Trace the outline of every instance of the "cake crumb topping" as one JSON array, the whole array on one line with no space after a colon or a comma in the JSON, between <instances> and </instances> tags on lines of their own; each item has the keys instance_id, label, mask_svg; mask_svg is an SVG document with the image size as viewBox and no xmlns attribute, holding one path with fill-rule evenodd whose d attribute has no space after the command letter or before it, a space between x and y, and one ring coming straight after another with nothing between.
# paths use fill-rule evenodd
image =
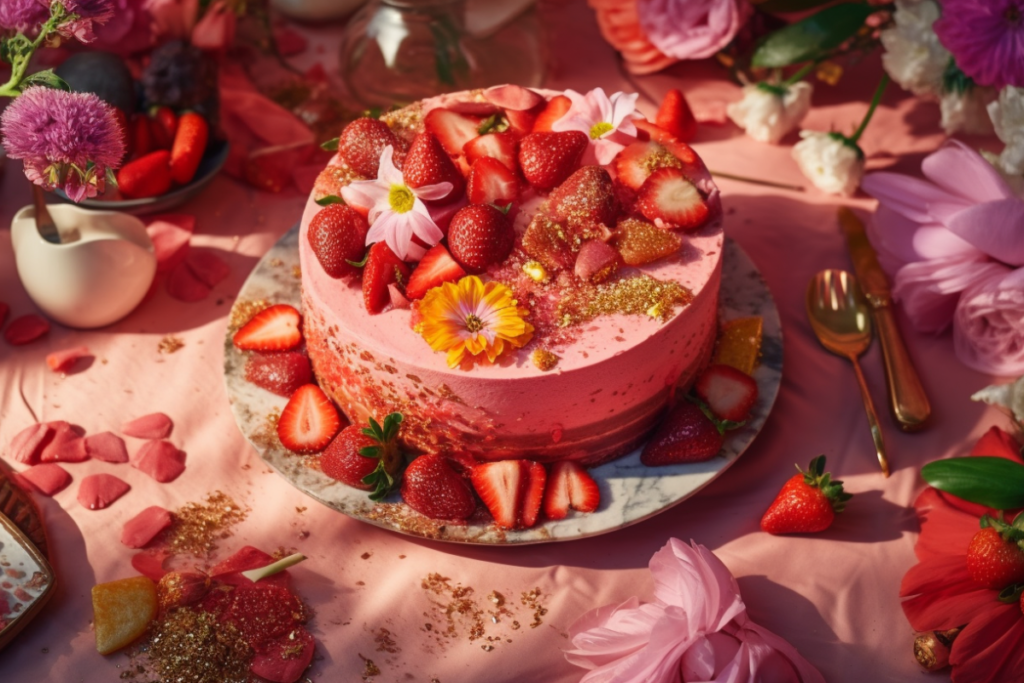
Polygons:
<instances>
[{"instance_id":1,"label":"cake crumb topping","mask_svg":"<svg viewBox=\"0 0 1024 683\"><path fill-rule=\"evenodd\" d=\"M546 372L554 368L558 364L559 358L557 355L545 349L535 349L531 356L533 364L539 369Z\"/></svg>"}]
</instances>

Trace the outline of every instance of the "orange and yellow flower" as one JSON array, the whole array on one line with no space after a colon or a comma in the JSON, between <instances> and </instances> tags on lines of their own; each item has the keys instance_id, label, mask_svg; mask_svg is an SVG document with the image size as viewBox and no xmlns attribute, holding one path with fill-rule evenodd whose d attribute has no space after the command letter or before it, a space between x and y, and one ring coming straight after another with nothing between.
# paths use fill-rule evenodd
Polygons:
<instances>
[{"instance_id":1,"label":"orange and yellow flower","mask_svg":"<svg viewBox=\"0 0 1024 683\"><path fill-rule=\"evenodd\" d=\"M527 309L519 307L510 288L498 282L483 283L477 276L467 276L455 283L446 283L428 291L418 306L422 317L417 329L434 351L446 352L448 365L453 368L459 366L468 355L475 357L484 355L490 364L508 350L522 347L531 339L534 327L523 319L528 315Z\"/></svg>"}]
</instances>

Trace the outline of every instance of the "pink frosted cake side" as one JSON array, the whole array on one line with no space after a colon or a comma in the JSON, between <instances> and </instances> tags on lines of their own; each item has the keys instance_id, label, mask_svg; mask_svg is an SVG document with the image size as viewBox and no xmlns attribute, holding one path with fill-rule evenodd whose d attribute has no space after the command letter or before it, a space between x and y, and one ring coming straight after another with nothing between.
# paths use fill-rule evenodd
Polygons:
<instances>
[{"instance_id":1,"label":"pink frosted cake side","mask_svg":"<svg viewBox=\"0 0 1024 683\"><path fill-rule=\"evenodd\" d=\"M515 248L506 261L479 276L508 284L536 330L528 344L508 351L492 363L480 362L452 368L415 330L417 309L392 307L376 315L368 313L359 280L334 279L326 273L309 241L310 223L321 208L314 199L337 194L354 176L338 154L323 172L302 216L300 240L304 329L309 354L320 385L355 424L399 410L404 416L402 435L406 446L420 452L468 452L480 460L523 458L544 462L572 459L591 466L635 450L651 432L674 393L687 389L710 358L716 334L723 242L717 192L701 163L689 170L712 210L704 226L681 233L683 246L672 255L638 266L623 265L606 281L581 286L570 269L545 281L524 274L534 262L523 246L523 234L536 214L545 210L548 192L526 189L514 211ZM473 92L428 100L384 117L396 134L408 140L423 129L422 118L436 107L477 107L486 114L487 93ZM571 298L585 296L586 306L573 308Z\"/></svg>"}]
</instances>

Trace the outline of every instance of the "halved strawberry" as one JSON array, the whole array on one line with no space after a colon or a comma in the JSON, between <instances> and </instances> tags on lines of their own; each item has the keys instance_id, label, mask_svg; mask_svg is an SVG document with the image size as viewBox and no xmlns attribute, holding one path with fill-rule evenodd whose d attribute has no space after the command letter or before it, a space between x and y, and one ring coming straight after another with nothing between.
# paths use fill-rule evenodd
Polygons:
<instances>
[{"instance_id":1,"label":"halved strawberry","mask_svg":"<svg viewBox=\"0 0 1024 683\"><path fill-rule=\"evenodd\" d=\"M533 527L538 521L546 487L547 473L545 466L537 462L527 461L525 490L520 517L521 527L528 528Z\"/></svg>"},{"instance_id":2,"label":"halved strawberry","mask_svg":"<svg viewBox=\"0 0 1024 683\"><path fill-rule=\"evenodd\" d=\"M299 388L288 401L278 421L277 432L282 444L291 451L300 454L310 454L319 452L326 448L338 432L341 424L337 409L320 388L314 384L308 384Z\"/></svg>"},{"instance_id":3,"label":"halved strawberry","mask_svg":"<svg viewBox=\"0 0 1024 683\"><path fill-rule=\"evenodd\" d=\"M350 207L343 204L332 204L318 212L310 222L308 230L308 240L313 251L324 270L329 276L336 279L358 274L360 270L351 263L361 261L365 253L365 240L369 228L366 218Z\"/></svg>"},{"instance_id":4,"label":"halved strawberry","mask_svg":"<svg viewBox=\"0 0 1024 683\"><path fill-rule=\"evenodd\" d=\"M402 170L403 179L409 187L414 188L446 182L452 183L452 191L435 201L442 202L461 194L465 181L463 176L436 138L428 132L422 132L415 137L407 155Z\"/></svg>"},{"instance_id":5,"label":"halved strawberry","mask_svg":"<svg viewBox=\"0 0 1024 683\"><path fill-rule=\"evenodd\" d=\"M338 152L351 169L365 178L376 178L378 174L380 156L386 146L390 145L397 150L399 145L398 139L388 126L381 120L369 118L359 118L348 124L343 130L338 140Z\"/></svg>"},{"instance_id":6,"label":"halved strawberry","mask_svg":"<svg viewBox=\"0 0 1024 683\"><path fill-rule=\"evenodd\" d=\"M447 238L452 257L468 272L479 273L491 266L503 262L510 254L514 246L515 235L511 224L505 214L491 205L483 204L472 204L461 209L453 218L450 224Z\"/></svg>"},{"instance_id":7,"label":"halved strawberry","mask_svg":"<svg viewBox=\"0 0 1024 683\"><path fill-rule=\"evenodd\" d=\"M641 188L637 205L643 215L660 227L690 229L694 229L703 225L710 215L710 210L704 198L694 184L688 180L678 168L663 168L652 173Z\"/></svg>"},{"instance_id":8,"label":"halved strawberry","mask_svg":"<svg viewBox=\"0 0 1024 683\"><path fill-rule=\"evenodd\" d=\"M696 404L683 400L666 416L645 446L641 456L641 462L648 466L655 466L706 461L716 456L721 449L723 441L722 434L715 422Z\"/></svg>"},{"instance_id":9,"label":"halved strawberry","mask_svg":"<svg viewBox=\"0 0 1024 683\"><path fill-rule=\"evenodd\" d=\"M406 297L411 300L422 299L428 290L447 282L454 282L466 275L465 270L453 259L443 244L437 244L427 252L413 271L406 288Z\"/></svg>"},{"instance_id":10,"label":"halved strawberry","mask_svg":"<svg viewBox=\"0 0 1024 683\"><path fill-rule=\"evenodd\" d=\"M747 418L758 397L758 387L753 378L739 370L727 365L711 365L698 379L694 386L696 394L703 400L718 419L740 422Z\"/></svg>"},{"instance_id":11,"label":"halved strawberry","mask_svg":"<svg viewBox=\"0 0 1024 683\"><path fill-rule=\"evenodd\" d=\"M381 313L391 300L388 285L393 283L406 284L410 275L410 268L405 262L398 258L385 242L377 242L371 246L363 272L362 287L366 309L371 314Z\"/></svg>"},{"instance_id":12,"label":"halved strawberry","mask_svg":"<svg viewBox=\"0 0 1024 683\"><path fill-rule=\"evenodd\" d=\"M519 163L525 178L531 185L539 189L551 189L565 181L577 168L584 152L590 143L586 133L578 131L566 131L564 132L535 132L523 138L520 144Z\"/></svg>"},{"instance_id":13,"label":"halved strawberry","mask_svg":"<svg viewBox=\"0 0 1024 683\"><path fill-rule=\"evenodd\" d=\"M574 461L560 461L552 464L545 491L543 509L546 517L553 520L564 519L567 515L570 508L583 513L595 512L600 503L600 491L597 484L584 468Z\"/></svg>"},{"instance_id":14,"label":"halved strawberry","mask_svg":"<svg viewBox=\"0 0 1024 683\"><path fill-rule=\"evenodd\" d=\"M697 133L697 122L683 93L677 89L671 89L665 95L657 113L655 121L656 125L683 142L689 142Z\"/></svg>"},{"instance_id":15,"label":"halved strawberry","mask_svg":"<svg viewBox=\"0 0 1024 683\"><path fill-rule=\"evenodd\" d=\"M477 493L494 518L495 523L499 528L512 529L518 526L520 519L520 511L528 478L526 460L505 460L478 464L471 472L471 481Z\"/></svg>"},{"instance_id":16,"label":"halved strawberry","mask_svg":"<svg viewBox=\"0 0 1024 683\"><path fill-rule=\"evenodd\" d=\"M479 127L482 121L480 117L463 114L447 109L438 108L430 111L424 119L424 127L438 140L445 151L452 156L457 156L463 153L463 149L468 142L479 135Z\"/></svg>"},{"instance_id":17,"label":"halved strawberry","mask_svg":"<svg viewBox=\"0 0 1024 683\"><path fill-rule=\"evenodd\" d=\"M284 351L296 348L303 341L300 327L301 316L295 308L286 304L278 304L265 309L257 314L235 333L232 340L235 347L244 350L267 351Z\"/></svg>"},{"instance_id":18,"label":"halved strawberry","mask_svg":"<svg viewBox=\"0 0 1024 683\"><path fill-rule=\"evenodd\" d=\"M478 160L484 158L493 158L499 161L514 174L518 167L517 156L517 142L515 137L511 132L486 133L465 143L464 151L469 163L473 164Z\"/></svg>"},{"instance_id":19,"label":"halved strawberry","mask_svg":"<svg viewBox=\"0 0 1024 683\"><path fill-rule=\"evenodd\" d=\"M654 141L639 141L629 145L620 151L613 161L618 181L623 185L634 190L639 190L650 175L656 170L663 168L682 168L683 163L679 160L663 145Z\"/></svg>"},{"instance_id":20,"label":"halved strawberry","mask_svg":"<svg viewBox=\"0 0 1024 683\"><path fill-rule=\"evenodd\" d=\"M518 199L520 190L519 182L514 173L507 168L500 160L489 157L482 157L475 162L471 168L467 182L467 196L470 203L477 204L491 204L504 207Z\"/></svg>"},{"instance_id":21,"label":"halved strawberry","mask_svg":"<svg viewBox=\"0 0 1024 683\"><path fill-rule=\"evenodd\" d=\"M549 101L542 111L537 116L533 125L532 132L548 132L552 130L552 125L566 114L572 105L571 99L563 95L557 95Z\"/></svg>"}]
</instances>

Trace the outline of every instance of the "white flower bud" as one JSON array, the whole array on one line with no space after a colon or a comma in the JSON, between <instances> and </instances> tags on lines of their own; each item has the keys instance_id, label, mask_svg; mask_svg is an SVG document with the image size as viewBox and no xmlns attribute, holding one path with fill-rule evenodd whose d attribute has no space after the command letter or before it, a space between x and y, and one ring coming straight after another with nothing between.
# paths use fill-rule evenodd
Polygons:
<instances>
[{"instance_id":1,"label":"white flower bud","mask_svg":"<svg viewBox=\"0 0 1024 683\"><path fill-rule=\"evenodd\" d=\"M859 148L844 141L841 137L828 133L803 130L800 134L802 140L793 147L792 154L803 174L818 188L828 193L851 196L859 186L864 170L864 158Z\"/></svg>"},{"instance_id":2,"label":"white flower bud","mask_svg":"<svg viewBox=\"0 0 1024 683\"><path fill-rule=\"evenodd\" d=\"M805 82L799 82L786 87L785 95L776 94L756 84L743 86L743 99L728 105L726 111L730 119L753 139L763 142L777 143L788 133L799 125L810 109L813 86Z\"/></svg>"}]
</instances>

